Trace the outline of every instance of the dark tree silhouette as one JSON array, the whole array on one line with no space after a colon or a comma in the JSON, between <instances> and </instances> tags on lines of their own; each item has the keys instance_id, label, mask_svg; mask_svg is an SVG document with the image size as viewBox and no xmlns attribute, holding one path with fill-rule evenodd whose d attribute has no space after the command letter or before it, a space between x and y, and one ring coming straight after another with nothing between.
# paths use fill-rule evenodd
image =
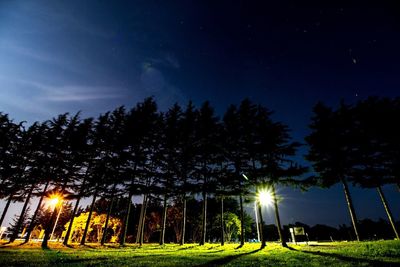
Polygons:
<instances>
[{"instance_id":1,"label":"dark tree silhouette","mask_svg":"<svg viewBox=\"0 0 400 267\"><path fill-rule=\"evenodd\" d=\"M179 121L178 127L176 132L178 144L177 145L177 158L175 164L176 168L177 180L178 180L175 186L177 193L181 195L182 207L182 215L181 230L180 237L181 235L180 245L184 245L185 241L187 206L187 201L188 193L195 191L195 185L193 177L195 169L195 150L193 146L196 140L195 137L195 130L198 113L191 102L189 102Z\"/></svg>"},{"instance_id":2,"label":"dark tree silhouette","mask_svg":"<svg viewBox=\"0 0 400 267\"><path fill-rule=\"evenodd\" d=\"M22 225L27 218L27 212L28 206L35 189L37 188L40 183L40 178L41 172L39 167L35 163L32 159L34 159L34 154L41 150L40 149L43 134L42 129L43 129L38 123L34 123L25 131L24 129L21 133L21 139L18 145L19 149L19 153L23 155L23 161L22 165L25 166L25 170L23 174L24 178L24 183L28 185L22 194L25 195L25 201L18 220L14 226L12 235L10 239L10 243L14 241L17 238Z\"/></svg>"},{"instance_id":3,"label":"dark tree silhouette","mask_svg":"<svg viewBox=\"0 0 400 267\"><path fill-rule=\"evenodd\" d=\"M275 213L276 223L279 236L282 246L286 246L285 236L284 236L280 219L278 207L278 198L276 192L276 185L287 185L292 186L301 185L303 181L293 179L305 173L306 168L293 164L291 157L295 156L296 150L301 144L295 142L291 142L291 140L288 127L280 122L273 122L270 118L271 112L262 106L258 106L257 114L256 118L257 124L255 131L258 141L256 152L260 174L259 175L262 185L267 185L271 189Z\"/></svg>"},{"instance_id":4,"label":"dark tree silhouette","mask_svg":"<svg viewBox=\"0 0 400 267\"><path fill-rule=\"evenodd\" d=\"M238 110L234 105L229 107L225 114L223 120L224 124L224 152L227 160L228 168L231 172L230 176L232 181L236 181L236 190L239 195L241 228L241 234L240 238L241 246L243 246L245 241L244 212L243 205L243 195L246 195L249 184L242 176L244 174L250 176L249 174L251 162L254 162L254 151L255 141L253 133L256 125L255 119L256 110L256 106L246 99L241 102Z\"/></svg>"},{"instance_id":5,"label":"dark tree silhouette","mask_svg":"<svg viewBox=\"0 0 400 267\"><path fill-rule=\"evenodd\" d=\"M149 240L149 233L154 232L154 218L160 219L160 245L170 239L171 225L174 224L175 239L184 245L186 236L203 244L211 238L220 238L224 242L224 220L227 207L226 201L232 197L239 198L237 211L241 224L240 245L245 243L247 219L244 212L244 201L249 198L250 192L262 186L269 186L273 189L280 184L293 186L301 183L293 178L301 173L301 169L287 159L294 154L298 144L291 143L287 127L279 123L273 123L269 117L271 113L265 108L255 105L245 98L238 107L232 106L225 113L223 123L219 120L210 104L206 102L197 110L190 101L184 111L177 103L164 114L158 111L154 98L147 98L128 112L122 107L93 119L81 119L79 113L73 116L63 114L42 123L34 123L27 129L9 119L7 115L0 112L0 198L8 200L1 218L2 222L8 209L12 202L25 201L14 228L13 241L18 235L32 197L39 197L39 202L27 228L26 243L42 214L41 209L46 198L53 194L58 194L66 200L75 200L74 206L70 213L62 215L70 221L63 243L68 246L74 220L82 198L92 196L92 203L87 209L89 213L80 244L85 244L93 212L96 208L97 198L103 199L106 206L101 212L108 213L100 244L107 242L109 218L117 214L123 221L119 243L125 245L127 232L132 233L135 226L130 219L132 200L135 195L143 195L143 203L137 221L136 242L142 244L144 240ZM58 213L57 208L46 213L46 222L41 225L46 229L42 245L45 249ZM189 209L190 219L188 219L187 201L199 195L202 195L201 209L199 202ZM210 229L218 214L220 219L218 230ZM275 198L277 224L280 231L280 223L277 198ZM169 214L176 214L179 210L179 220L167 219ZM392 177L395 170L393 160L390 168ZM120 210L120 205L126 205L125 209ZM212 203L213 207L208 207L207 201ZM178 205L182 205L182 210L177 209ZM243 174L251 179L245 180ZM186 233L188 227L191 234Z\"/></svg>"},{"instance_id":6,"label":"dark tree silhouette","mask_svg":"<svg viewBox=\"0 0 400 267\"><path fill-rule=\"evenodd\" d=\"M77 117L68 118L68 114L63 114L48 122L49 126L49 136L47 145L48 152L47 157L51 166L51 178L55 187L54 191L59 195L63 197L69 194L68 189L68 184L73 180L73 176L70 176L69 170L70 165L67 159L68 153L69 155L67 137L66 139L68 126L73 127L77 122ZM55 208L52 214L49 222L45 228L44 237L42 243L42 248L48 248L48 243L53 225L56 219L58 208Z\"/></svg>"},{"instance_id":7,"label":"dark tree silhouette","mask_svg":"<svg viewBox=\"0 0 400 267\"><path fill-rule=\"evenodd\" d=\"M162 119L157 110L157 106L153 98L146 98L142 103L138 103L135 108L131 110L127 117L126 129L127 149L129 154L128 159L128 164L125 170L128 180L125 187L128 192L128 199L131 199L133 195L138 195L143 194L143 202L140 213L138 225L136 243L143 243L143 235L147 202L153 186L153 179L156 174L156 162L158 159L158 151L160 143L159 137L160 135ZM130 212L130 202L128 201L121 239L120 242L122 245L125 241L125 236L129 225L128 220Z\"/></svg>"},{"instance_id":8,"label":"dark tree silhouette","mask_svg":"<svg viewBox=\"0 0 400 267\"><path fill-rule=\"evenodd\" d=\"M179 141L180 135L178 134L179 130L179 125L182 115L182 111L179 105L175 104L165 115L164 121L163 132L160 139L160 168L161 172L157 180L157 184L161 187L161 191L163 195L163 203L162 220L160 238L160 245L165 244L165 236L168 204L167 201L174 191L178 179L179 171L176 165L179 159Z\"/></svg>"},{"instance_id":9,"label":"dark tree silhouette","mask_svg":"<svg viewBox=\"0 0 400 267\"><path fill-rule=\"evenodd\" d=\"M41 135L36 137L40 139L36 141L38 145L36 152L31 155L31 166L37 173L36 179L39 179L38 188L34 195L39 197L39 201L33 214L30 221L25 239L25 242L29 242L31 234L36 224L36 219L39 211L42 206L43 201L49 188L52 181L52 172L53 168L51 159L49 158L50 152L50 148L48 144L50 143L51 129L48 121L40 124L40 129Z\"/></svg>"},{"instance_id":10,"label":"dark tree silhouette","mask_svg":"<svg viewBox=\"0 0 400 267\"><path fill-rule=\"evenodd\" d=\"M392 107L393 107L391 111L392 113L390 117L390 121L391 131L387 132L388 141L390 144L389 156L390 160L388 163L388 167L391 173L393 181L397 187L400 193L400 137L399 139L400 133L400 125L396 121L400 116L400 97L392 100Z\"/></svg>"},{"instance_id":11,"label":"dark tree silhouette","mask_svg":"<svg viewBox=\"0 0 400 267\"><path fill-rule=\"evenodd\" d=\"M352 110L357 123L353 130L357 141L354 150L358 151L358 156L355 158L353 176L353 182L364 188L376 188L391 225L396 238L400 238L388 203L382 189L382 185L393 183L394 179L390 166L392 159L392 142L391 134L397 130L393 124L395 112L393 102L389 99L368 98L364 101L360 101Z\"/></svg>"},{"instance_id":12,"label":"dark tree silhouette","mask_svg":"<svg viewBox=\"0 0 400 267\"><path fill-rule=\"evenodd\" d=\"M127 161L127 158L125 152L125 139L123 138L125 122L125 109L121 107L112 112L109 118L108 126L103 134L104 141L102 154L104 152L103 162L104 166L106 167L105 172L108 175L103 178L103 182L105 183L104 190L104 195L105 195L111 198L110 200L105 223L101 240L101 245L104 245L107 239L108 225L115 199L119 194L117 189L118 185L122 183L123 175L123 168Z\"/></svg>"},{"instance_id":13,"label":"dark tree silhouette","mask_svg":"<svg viewBox=\"0 0 400 267\"><path fill-rule=\"evenodd\" d=\"M215 159L219 149L217 143L219 127L218 118L214 115L214 111L209 102L205 102L200 109L198 119L196 125L196 142L194 146L196 150L196 175L199 180L203 201L201 234L200 245L204 245L206 242L207 209L207 193L212 191L212 183L213 178L217 178L213 174L215 166Z\"/></svg>"},{"instance_id":14,"label":"dark tree silhouette","mask_svg":"<svg viewBox=\"0 0 400 267\"><path fill-rule=\"evenodd\" d=\"M93 158L92 131L92 121L94 121L90 118L86 119L78 125L76 127L71 135L71 143L70 143L72 155L75 157L71 160L80 167L76 171L77 180L77 184L75 185L76 199L74 208L71 214L71 217L69 221L69 226L62 244L67 245L70 237L74 219L78 210L80 201L86 194L90 190L86 190L88 183L89 177L91 170Z\"/></svg>"},{"instance_id":15,"label":"dark tree silhouette","mask_svg":"<svg viewBox=\"0 0 400 267\"><path fill-rule=\"evenodd\" d=\"M80 244L85 245L86 240L91 219L94 209L94 205L98 196L99 196L101 189L105 187L105 178L108 170L106 162L107 145L105 144L106 140L106 136L108 133L108 128L110 113L106 113L99 116L94 126L93 133L93 157L91 163L90 174L87 181L88 185L87 188L91 188L92 197L92 201L89 210L89 214L86 223L85 228L83 232Z\"/></svg>"},{"instance_id":16,"label":"dark tree silhouette","mask_svg":"<svg viewBox=\"0 0 400 267\"><path fill-rule=\"evenodd\" d=\"M25 190L24 181L24 174L26 165L26 161L24 155L23 147L21 142L22 134L22 123L17 124L8 118L8 115L0 113L0 135L1 139L0 144L0 156L1 166L0 170L1 188L0 194L1 198L7 198L6 204L0 218L0 226L1 226L11 203L17 201L22 201Z\"/></svg>"},{"instance_id":17,"label":"dark tree silhouette","mask_svg":"<svg viewBox=\"0 0 400 267\"><path fill-rule=\"evenodd\" d=\"M319 102L314 108L314 115L310 126L312 133L306 139L310 149L306 158L312 163L313 167L317 174L313 179L317 184L323 187L330 187L335 184L340 183L342 184L353 227L357 240L361 238L358 230L357 223L358 223L348 185L348 181L351 177L353 169L354 157L354 152L352 146L356 141L351 130L354 126L354 118L349 110L350 108L342 103L338 110L334 111Z\"/></svg>"}]
</instances>

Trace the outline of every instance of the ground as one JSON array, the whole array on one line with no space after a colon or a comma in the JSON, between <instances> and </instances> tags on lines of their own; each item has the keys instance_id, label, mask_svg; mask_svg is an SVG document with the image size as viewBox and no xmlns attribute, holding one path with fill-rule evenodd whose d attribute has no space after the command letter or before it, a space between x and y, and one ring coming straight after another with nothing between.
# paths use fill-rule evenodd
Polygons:
<instances>
[{"instance_id":1,"label":"ground","mask_svg":"<svg viewBox=\"0 0 400 267\"><path fill-rule=\"evenodd\" d=\"M219 265L230 266L355 266L400 266L400 240L390 241L314 243L294 245L290 243L289 248L282 248L278 243L268 243L266 248L259 250L259 244L247 244L239 249L237 244L227 244L223 247L217 244L209 244L201 247L196 244L189 244L182 246L171 244L161 246L154 244L147 244L141 247L134 245L128 245L124 247L113 245L101 247L95 243L84 246L73 245L69 247L65 247L59 244L50 243L50 249L42 250L37 242L23 245L19 243L9 245L2 243L0 247L0 266L215 266Z\"/></svg>"}]
</instances>

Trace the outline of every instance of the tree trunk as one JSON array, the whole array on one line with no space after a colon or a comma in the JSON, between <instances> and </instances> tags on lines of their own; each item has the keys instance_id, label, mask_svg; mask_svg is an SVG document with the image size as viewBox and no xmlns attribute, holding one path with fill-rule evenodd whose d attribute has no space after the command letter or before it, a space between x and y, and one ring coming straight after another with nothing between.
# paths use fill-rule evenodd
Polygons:
<instances>
[{"instance_id":1,"label":"tree trunk","mask_svg":"<svg viewBox=\"0 0 400 267\"><path fill-rule=\"evenodd\" d=\"M137 230L136 237L136 242L134 243L138 243L140 242L141 232L142 232L141 230L143 217L145 205L146 200L147 196L148 195L144 194L140 213L139 217Z\"/></svg>"},{"instance_id":2,"label":"tree trunk","mask_svg":"<svg viewBox=\"0 0 400 267\"><path fill-rule=\"evenodd\" d=\"M183 198L183 214L182 223L181 236L180 245L184 245L185 243L186 224L186 195L184 195Z\"/></svg>"},{"instance_id":3,"label":"tree trunk","mask_svg":"<svg viewBox=\"0 0 400 267\"><path fill-rule=\"evenodd\" d=\"M280 219L279 211L278 207L278 203L276 193L274 184L273 183L271 187L272 189L272 193L274 205L275 217L280 241L283 247L287 247L284 234L282 230Z\"/></svg>"},{"instance_id":4,"label":"tree trunk","mask_svg":"<svg viewBox=\"0 0 400 267\"><path fill-rule=\"evenodd\" d=\"M206 232L207 214L207 195L205 191L203 191L203 201L202 218L202 234L201 239L199 245L204 245L206 242Z\"/></svg>"},{"instance_id":5,"label":"tree trunk","mask_svg":"<svg viewBox=\"0 0 400 267\"><path fill-rule=\"evenodd\" d=\"M38 213L41 207L45 194L50 183L48 180L43 190L36 209L31 219L30 223L28 227L27 232L24 243L30 242L29 241L30 237L32 232L34 228L35 221Z\"/></svg>"},{"instance_id":6,"label":"tree trunk","mask_svg":"<svg viewBox=\"0 0 400 267\"><path fill-rule=\"evenodd\" d=\"M52 228L55 222L55 220L57 216L58 210L57 206L56 206L53 211L49 221L46 226L45 229L44 237L41 245L43 249L48 249L48 240L49 240Z\"/></svg>"},{"instance_id":7,"label":"tree trunk","mask_svg":"<svg viewBox=\"0 0 400 267\"><path fill-rule=\"evenodd\" d=\"M114 195L111 199L111 201L108 208L107 215L103 232L101 241L101 245L103 245L105 244L108 232L108 227L109 219L111 215L112 208L114 200ZM114 188L113 190L113 194L115 192ZM115 186L114 187L115 189Z\"/></svg>"},{"instance_id":8,"label":"tree trunk","mask_svg":"<svg viewBox=\"0 0 400 267\"><path fill-rule=\"evenodd\" d=\"M133 190L135 174L137 169L137 163L135 163L134 166L134 172L133 177L131 180L130 188L128 198L128 203L125 216L123 223L122 234L120 240L120 245L123 246L125 245L127 232L128 228L130 214L132 202L132 197L133 195L132 190Z\"/></svg>"},{"instance_id":9,"label":"tree trunk","mask_svg":"<svg viewBox=\"0 0 400 267\"><path fill-rule=\"evenodd\" d=\"M265 248L266 244L266 240L264 234L264 223L262 213L262 209L261 204L257 202L257 209L259 220L259 229L261 241L261 249Z\"/></svg>"},{"instance_id":10,"label":"tree trunk","mask_svg":"<svg viewBox=\"0 0 400 267\"><path fill-rule=\"evenodd\" d=\"M12 200L13 196L13 195L12 193L9 197L7 202L4 208L2 215L0 219L0 226L1 226L4 220L6 214L8 210Z\"/></svg>"},{"instance_id":11,"label":"tree trunk","mask_svg":"<svg viewBox=\"0 0 400 267\"><path fill-rule=\"evenodd\" d=\"M240 212L241 228L240 247L244 246L245 242L245 233L244 216L243 199L243 197L241 193L240 196Z\"/></svg>"},{"instance_id":12,"label":"tree trunk","mask_svg":"<svg viewBox=\"0 0 400 267\"><path fill-rule=\"evenodd\" d=\"M86 223L82 238L80 244L81 245L85 245L86 239L86 238L90 224L91 219L94 207L95 202L97 197L98 189L97 187L93 196L92 202L91 204L89 214Z\"/></svg>"},{"instance_id":13,"label":"tree trunk","mask_svg":"<svg viewBox=\"0 0 400 267\"><path fill-rule=\"evenodd\" d=\"M221 246L224 246L225 239L224 226L224 197L221 197L221 222L220 220L221 226Z\"/></svg>"},{"instance_id":14,"label":"tree trunk","mask_svg":"<svg viewBox=\"0 0 400 267\"><path fill-rule=\"evenodd\" d=\"M75 217L76 214L78 209L81 197L79 196L76 201L75 206L70 219L68 228L63 242L63 245L67 246L68 244L69 239L72 229L73 224Z\"/></svg>"},{"instance_id":15,"label":"tree trunk","mask_svg":"<svg viewBox=\"0 0 400 267\"><path fill-rule=\"evenodd\" d=\"M32 184L30 188L24 204L19 217L18 221L11 238L10 239L10 243L14 242L17 237L25 216L26 210L30 201L31 196L35 187L35 184Z\"/></svg>"},{"instance_id":16,"label":"tree trunk","mask_svg":"<svg viewBox=\"0 0 400 267\"><path fill-rule=\"evenodd\" d=\"M66 247L68 244L69 238L71 233L73 224L75 217L76 214L79 207L80 200L83 195L84 190L86 182L86 178L85 178L82 183L78 197L76 201L74 209L71 215L71 216L68 229L67 230L63 243Z\"/></svg>"},{"instance_id":17,"label":"tree trunk","mask_svg":"<svg viewBox=\"0 0 400 267\"><path fill-rule=\"evenodd\" d=\"M143 244L144 238L144 229L146 216L146 212L149 199L150 196L146 195L146 199L144 205L143 216L141 222L140 240L140 246L144 245Z\"/></svg>"},{"instance_id":18,"label":"tree trunk","mask_svg":"<svg viewBox=\"0 0 400 267\"><path fill-rule=\"evenodd\" d=\"M240 215L241 227L240 242L240 246L238 247L243 247L245 243L245 234L244 217L243 198L242 194L241 192L239 197L240 211ZM235 168L236 176L240 179L239 182L240 190L242 190L242 182L243 180L241 172L240 163L238 162L235 163ZM253 162L253 170L255 167L255 162L253 159L252 164Z\"/></svg>"},{"instance_id":19,"label":"tree trunk","mask_svg":"<svg viewBox=\"0 0 400 267\"><path fill-rule=\"evenodd\" d=\"M164 195L163 208L162 225L160 237L160 241L159 243L160 245L164 245L165 241L165 230L166 226L167 208L167 196L166 194Z\"/></svg>"},{"instance_id":20,"label":"tree trunk","mask_svg":"<svg viewBox=\"0 0 400 267\"><path fill-rule=\"evenodd\" d=\"M348 187L346 180L342 178L342 182L343 188L345 195L349 211L353 226L354 231L358 242L359 240L360 242L360 238L358 230L358 222L354 208L352 200Z\"/></svg>"},{"instance_id":21,"label":"tree trunk","mask_svg":"<svg viewBox=\"0 0 400 267\"><path fill-rule=\"evenodd\" d=\"M130 212L131 208L132 197L132 193L130 191L128 198L128 203L124 220L123 225L122 234L120 240L120 245L123 246L125 245L126 237L128 228Z\"/></svg>"},{"instance_id":22,"label":"tree trunk","mask_svg":"<svg viewBox=\"0 0 400 267\"><path fill-rule=\"evenodd\" d=\"M385 196L380 186L379 187L378 185L377 190L381 199L386 212L390 223L392 227L396 238L399 239L399 235L396 228L395 222L394 222L392 214L390 208L388 204Z\"/></svg>"}]
</instances>

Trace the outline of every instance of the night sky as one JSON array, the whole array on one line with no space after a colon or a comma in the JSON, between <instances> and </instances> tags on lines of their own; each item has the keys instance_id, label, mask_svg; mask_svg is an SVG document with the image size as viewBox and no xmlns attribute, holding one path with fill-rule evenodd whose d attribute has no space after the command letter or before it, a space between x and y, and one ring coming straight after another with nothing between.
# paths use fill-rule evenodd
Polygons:
<instances>
[{"instance_id":1,"label":"night sky","mask_svg":"<svg viewBox=\"0 0 400 267\"><path fill-rule=\"evenodd\" d=\"M380 8L345 7L325 8L304 8L292 3L284 7L277 7L267 3L259 4L253 1L126 1L19 1L0 1L0 111L7 113L17 121L31 122L48 119L60 113L82 111L83 117L94 116L122 105L130 107L148 96L154 95L161 110L165 110L175 102L185 105L191 99L198 105L209 99L220 116L229 104L237 104L246 97L275 111L274 118L288 124L295 140L302 142L307 133L313 105L319 100L331 105L337 105L341 99L350 104L371 95L395 97L400 95L400 13L392 7ZM351 224L341 186L336 186L329 190L312 189L304 193L283 187L278 191L285 198L281 205L282 220L284 224L300 221L311 225L319 223L335 226L342 223ZM359 219L386 217L376 191L351 188ZM392 186L385 186L385 190L396 220L400 220L400 193ZM271 212L266 213L266 223L274 223ZM307 164L302 158L307 148L303 147L298 158L303 164ZM20 209L15 204L8 217ZM5 206L1 202L0 211Z\"/></svg>"}]
</instances>

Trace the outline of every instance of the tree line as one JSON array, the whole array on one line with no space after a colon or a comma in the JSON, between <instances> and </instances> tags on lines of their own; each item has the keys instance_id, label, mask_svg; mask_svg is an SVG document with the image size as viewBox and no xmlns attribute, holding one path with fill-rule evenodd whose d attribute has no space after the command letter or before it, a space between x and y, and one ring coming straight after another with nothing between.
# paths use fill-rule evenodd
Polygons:
<instances>
[{"instance_id":1,"label":"tree line","mask_svg":"<svg viewBox=\"0 0 400 267\"><path fill-rule=\"evenodd\" d=\"M148 98L129 110L121 107L94 118L81 119L79 113L75 115L63 114L44 122L36 122L28 127L23 123L16 123L6 114L0 112L0 197L7 202L0 218L0 226L12 202L24 202L23 206L15 226L10 242L14 241L18 236L31 199L36 196L40 200L31 217L26 236L28 242L40 209L47 196L60 195L65 199L76 201L70 216L69 228L63 242L68 245L72 225L82 199L92 197L87 223L80 243L85 244L91 216L98 198L107 199L107 215L100 244L106 243L109 218L118 199L127 198L119 243L125 244L127 231L131 225L130 216L133 196L142 196L143 200L136 230L136 242L142 245L148 205L152 200L162 204L160 244L164 244L169 201L179 200L181 212L180 237L179 243L184 245L187 226L187 201L195 195L202 200L201 216L200 245L205 244L207 233L207 201L210 197L219 199L222 245L224 241L224 199L237 198L239 203L240 235L241 246L245 241L245 214L243 205L245 201L255 201L256 193L267 188L271 191L278 234L282 245L286 245L279 214L276 186L281 185L304 188L315 186L327 187L342 182L356 236L360 239L357 229L357 220L347 183L351 182L366 188L377 188L394 231L398 238L395 225L381 187L385 184L399 183L398 177L400 156L399 128L394 122L400 113L400 100L371 98L351 106L342 104L335 110L320 103L316 105L310 127L313 132L305 139L310 149L306 157L312 164L313 169L311 177L304 175L308 170L294 161L300 143L292 141L288 125L272 120L272 112L264 106L255 104L246 98L238 105L230 105L220 119L208 101L197 108L190 101L184 108L175 103L166 113L159 111L154 98ZM42 245L47 248L47 243L58 212L57 208L52 212L46 227ZM265 246L264 222L260 203L256 202L260 225L261 247Z\"/></svg>"},{"instance_id":2,"label":"tree line","mask_svg":"<svg viewBox=\"0 0 400 267\"><path fill-rule=\"evenodd\" d=\"M353 105L347 105L342 102L335 110L319 102L313 109L314 114L310 126L312 133L305 138L309 146L309 152L306 158L311 162L316 175L310 178L311 184L328 187L338 183L342 184L352 224L357 240L361 239L358 228L358 221L348 186L349 182L363 188L375 188L382 202L395 236L399 238L394 219L381 186L388 184L395 184L400 191L400 128L397 122L400 117L400 98L393 99L385 98L370 97Z\"/></svg>"}]
</instances>

